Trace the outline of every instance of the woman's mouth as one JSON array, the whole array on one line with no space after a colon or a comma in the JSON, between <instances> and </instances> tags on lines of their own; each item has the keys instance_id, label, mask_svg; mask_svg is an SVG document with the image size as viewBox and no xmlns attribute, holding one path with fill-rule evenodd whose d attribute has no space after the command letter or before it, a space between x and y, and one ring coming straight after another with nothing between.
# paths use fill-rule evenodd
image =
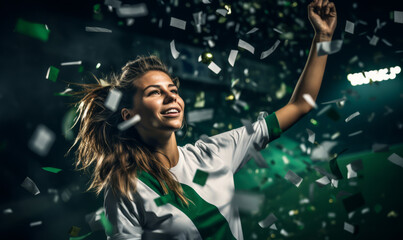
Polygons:
<instances>
[{"instance_id":1,"label":"woman's mouth","mask_svg":"<svg viewBox=\"0 0 403 240\"><path fill-rule=\"evenodd\" d=\"M166 110L161 113L163 116L170 117L176 117L180 115L180 111L176 108L170 108Z\"/></svg>"}]
</instances>

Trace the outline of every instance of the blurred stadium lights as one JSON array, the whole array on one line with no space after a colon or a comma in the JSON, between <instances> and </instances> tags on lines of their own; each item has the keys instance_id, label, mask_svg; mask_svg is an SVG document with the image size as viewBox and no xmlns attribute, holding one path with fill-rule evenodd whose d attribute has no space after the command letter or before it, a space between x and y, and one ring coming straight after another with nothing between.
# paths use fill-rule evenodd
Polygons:
<instances>
[{"instance_id":1,"label":"blurred stadium lights","mask_svg":"<svg viewBox=\"0 0 403 240\"><path fill-rule=\"evenodd\" d=\"M381 81L392 79L395 79L397 74L401 73L401 68L398 66L394 66L396 67L391 67L390 70L388 68L378 69L380 70L365 71L359 73L349 74L347 76L348 82L349 80L353 87L354 86L358 85L367 84L372 82Z\"/></svg>"}]
</instances>

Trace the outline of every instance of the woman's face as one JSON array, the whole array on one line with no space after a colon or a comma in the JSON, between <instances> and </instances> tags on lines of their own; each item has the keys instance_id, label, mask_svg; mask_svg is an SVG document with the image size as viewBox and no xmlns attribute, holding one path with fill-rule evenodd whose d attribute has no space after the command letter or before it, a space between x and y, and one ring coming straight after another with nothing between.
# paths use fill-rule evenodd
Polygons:
<instances>
[{"instance_id":1,"label":"woman's face","mask_svg":"<svg viewBox=\"0 0 403 240\"><path fill-rule=\"evenodd\" d=\"M136 129L141 132L155 133L155 130L170 131L174 131L181 128L184 115L184 101L178 94L178 89L168 75L163 72L154 70L148 72L138 79L134 81L134 85L136 86L137 90L134 96L134 109L133 107L134 114L139 114L142 120L136 125Z\"/></svg>"}]
</instances>

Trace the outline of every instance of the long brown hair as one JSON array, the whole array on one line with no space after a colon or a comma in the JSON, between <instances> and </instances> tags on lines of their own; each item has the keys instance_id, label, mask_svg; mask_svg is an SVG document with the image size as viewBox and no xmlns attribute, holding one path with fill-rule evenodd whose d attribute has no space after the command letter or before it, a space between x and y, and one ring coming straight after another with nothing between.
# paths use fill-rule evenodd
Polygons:
<instances>
[{"instance_id":1,"label":"long brown hair","mask_svg":"<svg viewBox=\"0 0 403 240\"><path fill-rule=\"evenodd\" d=\"M75 103L78 114L74 126L80 121L78 134L72 146L67 153L68 154L74 146L78 144L78 148L75 152L76 158L75 166L77 170L91 171L91 177L90 184L87 190L94 190L98 196L108 185L115 193L119 193L132 200L132 195L136 190L136 181L139 170L147 172L157 179L166 195L169 187L182 202L188 205L188 200L184 195L183 190L174 175L166 169L156 156L156 152L152 146L148 146L142 141L134 127L121 132L116 126L123 121L121 114L121 108L131 109L133 105L133 99L136 89L133 82L149 71L154 70L162 71L170 76L167 68L157 56L140 57L129 62L123 67L120 75L112 74L107 81L96 79L98 84L76 84L84 89L72 94L80 99ZM117 111L113 112L103 105L111 89L122 91L122 96ZM171 78L176 86L179 87L179 81L175 78Z\"/></svg>"}]
</instances>

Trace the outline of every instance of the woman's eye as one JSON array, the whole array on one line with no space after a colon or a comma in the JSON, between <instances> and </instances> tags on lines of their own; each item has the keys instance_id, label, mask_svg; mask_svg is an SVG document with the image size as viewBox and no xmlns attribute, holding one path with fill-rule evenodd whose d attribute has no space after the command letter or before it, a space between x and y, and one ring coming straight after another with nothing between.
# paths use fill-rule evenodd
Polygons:
<instances>
[{"instance_id":1,"label":"woman's eye","mask_svg":"<svg viewBox=\"0 0 403 240\"><path fill-rule=\"evenodd\" d=\"M178 90L171 90L172 93L178 94Z\"/></svg>"},{"instance_id":2,"label":"woman's eye","mask_svg":"<svg viewBox=\"0 0 403 240\"><path fill-rule=\"evenodd\" d=\"M159 94L159 91L152 91L152 93L151 91L149 95L154 95Z\"/></svg>"}]
</instances>

